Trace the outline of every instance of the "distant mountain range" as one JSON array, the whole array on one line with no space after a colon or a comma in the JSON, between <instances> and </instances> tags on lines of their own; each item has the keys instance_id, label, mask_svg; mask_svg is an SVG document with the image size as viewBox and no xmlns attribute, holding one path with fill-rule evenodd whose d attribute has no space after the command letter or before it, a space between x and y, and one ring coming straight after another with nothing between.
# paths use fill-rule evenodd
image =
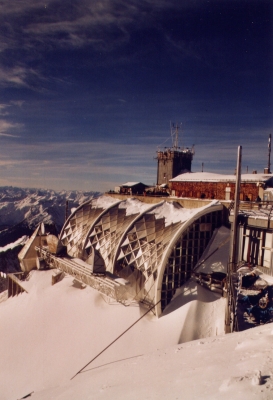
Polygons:
<instances>
[{"instance_id":1,"label":"distant mountain range","mask_svg":"<svg viewBox=\"0 0 273 400\"><path fill-rule=\"evenodd\" d=\"M40 189L9 187L0 187L0 271L5 271L18 270L17 255L21 248L24 241L23 236L30 236L39 223L43 222L47 225L51 226L51 231L59 233L65 221L66 203L68 201L68 214L70 214L72 209L86 201L101 194L102 193L96 192L68 191L59 191ZM18 241L18 245L12 245Z\"/></svg>"}]
</instances>

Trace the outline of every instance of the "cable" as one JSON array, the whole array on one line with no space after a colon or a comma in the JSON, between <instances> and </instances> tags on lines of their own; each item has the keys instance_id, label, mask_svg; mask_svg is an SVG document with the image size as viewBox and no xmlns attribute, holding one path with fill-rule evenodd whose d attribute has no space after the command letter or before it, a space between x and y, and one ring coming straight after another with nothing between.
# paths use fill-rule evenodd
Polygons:
<instances>
[{"instance_id":1,"label":"cable","mask_svg":"<svg viewBox=\"0 0 273 400\"><path fill-rule=\"evenodd\" d=\"M151 307L136 321L130 326L121 334L113 341L99 353L89 362L80 370L71 378L71 380L73 379L80 373L89 365L96 359L104 352L121 337L127 332L135 325L145 316L154 308L158 305L157 304L162 300L159 300L156 304Z\"/></svg>"}]
</instances>

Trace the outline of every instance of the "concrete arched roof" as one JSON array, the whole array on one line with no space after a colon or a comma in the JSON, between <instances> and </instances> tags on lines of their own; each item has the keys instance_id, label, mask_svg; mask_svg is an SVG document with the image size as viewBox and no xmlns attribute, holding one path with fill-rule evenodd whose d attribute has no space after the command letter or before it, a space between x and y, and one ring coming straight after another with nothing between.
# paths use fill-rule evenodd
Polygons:
<instances>
[{"instance_id":1,"label":"concrete arched roof","mask_svg":"<svg viewBox=\"0 0 273 400\"><path fill-rule=\"evenodd\" d=\"M135 299L142 301L146 301L150 304L160 303L162 282L164 273L168 259L174 246L186 230L190 226L199 218L204 215L215 211L222 210L222 205L215 201L204 207L193 209L186 209L176 202L162 202L154 204L143 203L136 199L130 198L118 202L107 195L87 202L78 207L71 215L65 223L60 236L62 243L67 246L68 254L72 257L77 257L87 260L93 249L99 254L104 263L106 270L121 277L128 279L131 285L135 285ZM157 304L155 313L160 316L161 310L161 304Z\"/></svg>"},{"instance_id":2,"label":"concrete arched roof","mask_svg":"<svg viewBox=\"0 0 273 400\"><path fill-rule=\"evenodd\" d=\"M156 286L158 268L164 252L172 237L181 225L181 221L174 217L174 221L169 221L164 215L164 209L174 207L171 203L162 202L148 210L136 219L127 232L123 236L122 240L119 245L115 268L115 272L123 275L123 271L128 271L122 276L130 281L130 274L133 275L139 270L138 279L142 279L143 287L136 289L139 291L136 294L139 299L143 299L152 304L154 297L154 290ZM179 204L180 211L184 210ZM139 293L141 288L142 294Z\"/></svg>"},{"instance_id":3,"label":"concrete arched roof","mask_svg":"<svg viewBox=\"0 0 273 400\"><path fill-rule=\"evenodd\" d=\"M118 245L117 245L115 253L113 259L113 269L117 259L119 250L121 245L124 241L128 232L129 232L137 221L146 213L153 210L154 208L158 206L158 204L152 204L146 209L145 209L132 220L131 224L127 226L120 238ZM159 203L159 204L163 204L163 201Z\"/></svg>"},{"instance_id":4,"label":"concrete arched roof","mask_svg":"<svg viewBox=\"0 0 273 400\"><path fill-rule=\"evenodd\" d=\"M104 259L106 270L113 273L113 260L119 240L123 233L132 222L139 214L140 212L136 206L133 213L127 213L127 200L124 200L109 206L103 213L102 212L90 227L86 236L85 239L83 251L85 251L88 256L90 248L93 247L100 252L102 258Z\"/></svg>"},{"instance_id":5,"label":"concrete arched roof","mask_svg":"<svg viewBox=\"0 0 273 400\"><path fill-rule=\"evenodd\" d=\"M83 203L72 213L66 221L64 225L60 234L60 239L63 245L67 247L67 253L72 257L82 257L83 250L86 237L91 228L101 215L110 207L114 206L120 202L108 197L106 200L104 196L102 197L96 198Z\"/></svg>"},{"instance_id":6,"label":"concrete arched roof","mask_svg":"<svg viewBox=\"0 0 273 400\"><path fill-rule=\"evenodd\" d=\"M183 224L177 231L170 241L168 246L165 251L158 269L158 274L157 285L155 295L154 304L156 304L156 314L159 316L161 313L161 306L160 302L161 298L161 292L162 282L166 264L176 243L187 229L189 227L198 219L204 215L213 212L218 211L222 211L223 207L220 203L212 204L208 206L198 210L193 216L183 223Z\"/></svg>"}]
</instances>

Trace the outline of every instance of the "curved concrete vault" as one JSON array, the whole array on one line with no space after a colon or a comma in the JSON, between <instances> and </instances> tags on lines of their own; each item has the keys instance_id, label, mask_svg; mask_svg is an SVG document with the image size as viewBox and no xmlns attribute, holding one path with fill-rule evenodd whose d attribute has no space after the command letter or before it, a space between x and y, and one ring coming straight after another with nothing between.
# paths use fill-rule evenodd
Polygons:
<instances>
[{"instance_id":1,"label":"curved concrete vault","mask_svg":"<svg viewBox=\"0 0 273 400\"><path fill-rule=\"evenodd\" d=\"M66 248L69 256L80 258L87 263L93 263L93 271L106 271L129 282L128 288L131 292L131 297L138 301L152 305L156 305L156 314L160 315L162 311L171 300L177 288L181 286L190 276L192 270L201 256L212 236L214 229L222 225L222 211L223 207L219 202L215 201L202 208L186 209L176 202L162 202L155 204L147 204L131 198L119 202L106 195L87 202L78 207L70 216L64 225L60 235L60 240Z\"/></svg>"}]
</instances>

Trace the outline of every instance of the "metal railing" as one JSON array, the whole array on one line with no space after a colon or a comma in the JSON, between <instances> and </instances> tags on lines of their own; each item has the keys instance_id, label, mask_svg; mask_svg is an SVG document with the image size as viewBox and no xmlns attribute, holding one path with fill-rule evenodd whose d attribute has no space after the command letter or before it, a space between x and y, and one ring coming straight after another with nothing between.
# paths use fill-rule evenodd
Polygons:
<instances>
[{"instance_id":1,"label":"metal railing","mask_svg":"<svg viewBox=\"0 0 273 400\"><path fill-rule=\"evenodd\" d=\"M127 285L120 282L110 276L110 274L106 274L103 276L93 275L90 268L82 263L83 264L79 264L72 259L70 259L67 257L59 257L55 256L42 247L35 247L36 252L37 251L39 259L44 261L47 266L51 268L55 268L60 270L70 275L76 279L76 280L93 288L105 295L125 305L129 304L131 299L128 298L128 294Z\"/></svg>"}]
</instances>

